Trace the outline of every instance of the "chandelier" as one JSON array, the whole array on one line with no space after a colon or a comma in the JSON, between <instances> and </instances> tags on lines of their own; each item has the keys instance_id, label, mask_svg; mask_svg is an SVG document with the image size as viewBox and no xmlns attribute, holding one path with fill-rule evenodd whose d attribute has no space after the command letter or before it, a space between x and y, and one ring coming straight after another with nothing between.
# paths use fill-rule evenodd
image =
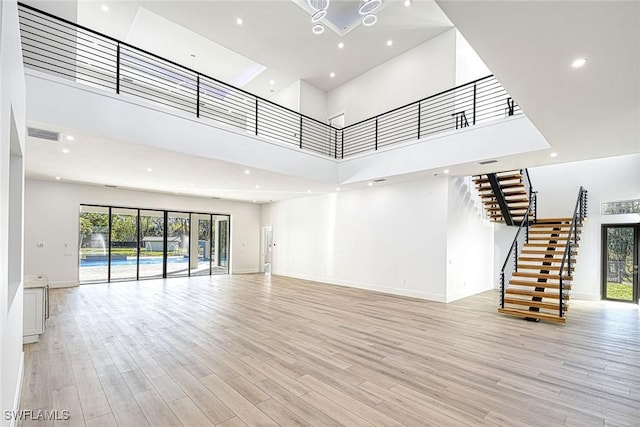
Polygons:
<instances>
[{"instance_id":1,"label":"chandelier","mask_svg":"<svg viewBox=\"0 0 640 427\"><path fill-rule=\"evenodd\" d=\"M306 0L313 11L311 18L312 25L312 32L318 35L324 33L324 25L320 21L326 16L327 12L330 2L330 0Z\"/></svg>"},{"instance_id":2,"label":"chandelier","mask_svg":"<svg viewBox=\"0 0 640 427\"><path fill-rule=\"evenodd\" d=\"M361 16L363 16L362 21L363 25L368 26L374 25L377 21L377 16L374 12L381 6L382 0L361 0L359 9L358 11Z\"/></svg>"}]
</instances>

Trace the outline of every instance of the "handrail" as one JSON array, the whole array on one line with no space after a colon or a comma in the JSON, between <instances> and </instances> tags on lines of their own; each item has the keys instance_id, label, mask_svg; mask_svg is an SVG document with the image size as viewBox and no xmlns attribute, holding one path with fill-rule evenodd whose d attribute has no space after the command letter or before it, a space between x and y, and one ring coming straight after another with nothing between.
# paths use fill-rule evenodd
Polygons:
<instances>
[{"instance_id":1,"label":"handrail","mask_svg":"<svg viewBox=\"0 0 640 427\"><path fill-rule=\"evenodd\" d=\"M18 2L24 64L28 67L120 94L138 97L176 109L257 135L336 159L342 159L362 153L379 150L392 145L419 140L423 137L522 113L520 109L492 74L393 109L342 128L338 128L206 75L180 64L52 14Z\"/></svg>"},{"instance_id":2,"label":"handrail","mask_svg":"<svg viewBox=\"0 0 640 427\"><path fill-rule=\"evenodd\" d=\"M512 254L514 255L514 271L517 272L518 266L518 244L521 232L525 228L525 243L528 243L529 239L529 235L528 230L530 222L529 218L532 210L537 203L537 192L534 191L529 201L529 205L525 214L516 233L512 244L501 269L500 277L501 293L501 308L504 308L505 304L504 300L505 298L506 284L509 280L505 280L505 271L506 269Z\"/></svg>"},{"instance_id":3,"label":"handrail","mask_svg":"<svg viewBox=\"0 0 640 427\"><path fill-rule=\"evenodd\" d=\"M578 239L578 234L577 230L578 226L582 224L587 215L587 190L581 186L579 192L571 221L571 225L567 237L567 241L558 274L559 278L559 317L563 317L564 311L564 300L563 302L565 264L568 275L569 277L572 271L571 260L571 253L573 245L577 245Z\"/></svg>"},{"instance_id":4,"label":"handrail","mask_svg":"<svg viewBox=\"0 0 640 427\"><path fill-rule=\"evenodd\" d=\"M298 115L322 125L334 129L338 129L330 124L324 123L319 120L298 112L294 110L276 103L270 100L251 93L241 88L231 85L213 77L203 74L183 65L127 43L110 36L81 25L26 4L18 2L18 6L59 21L77 28L107 39L122 46L138 51L167 63L171 65L207 78L238 91L246 95L259 99L264 102L268 103Z\"/></svg>"}]
</instances>

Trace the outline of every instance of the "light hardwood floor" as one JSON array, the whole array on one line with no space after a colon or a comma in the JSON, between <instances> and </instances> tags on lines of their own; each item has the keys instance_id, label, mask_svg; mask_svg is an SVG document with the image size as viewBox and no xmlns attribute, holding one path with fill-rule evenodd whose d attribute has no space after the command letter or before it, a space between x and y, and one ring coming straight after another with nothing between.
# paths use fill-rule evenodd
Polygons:
<instances>
[{"instance_id":1,"label":"light hardwood floor","mask_svg":"<svg viewBox=\"0 0 640 427\"><path fill-rule=\"evenodd\" d=\"M496 313L498 294L492 291L449 304L443 304L274 276L236 275L92 285L51 291L51 314L42 341L25 346L25 371L21 409L70 410L71 419L54 425L91 426L255 426L259 425L436 426L483 425L591 426L640 425L640 317L635 304L572 301L568 324L533 323ZM21 426L51 426L53 422L21 422Z\"/></svg>"}]
</instances>

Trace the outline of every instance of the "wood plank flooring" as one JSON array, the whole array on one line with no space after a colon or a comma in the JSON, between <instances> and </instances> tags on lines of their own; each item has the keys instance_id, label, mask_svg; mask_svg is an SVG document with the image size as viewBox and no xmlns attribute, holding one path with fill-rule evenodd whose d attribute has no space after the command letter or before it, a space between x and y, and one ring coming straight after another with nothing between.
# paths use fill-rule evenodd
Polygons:
<instances>
[{"instance_id":1,"label":"wood plank flooring","mask_svg":"<svg viewBox=\"0 0 640 427\"><path fill-rule=\"evenodd\" d=\"M498 293L491 291L450 304L444 304L275 276L234 275L93 285L51 291L51 316L40 342L25 346L25 371L21 410L70 410L68 421L22 421L21 426L300 426L470 426L485 425L516 426L640 426L640 317L637 304L573 301L570 321L564 325L530 322L496 313Z\"/></svg>"}]
</instances>

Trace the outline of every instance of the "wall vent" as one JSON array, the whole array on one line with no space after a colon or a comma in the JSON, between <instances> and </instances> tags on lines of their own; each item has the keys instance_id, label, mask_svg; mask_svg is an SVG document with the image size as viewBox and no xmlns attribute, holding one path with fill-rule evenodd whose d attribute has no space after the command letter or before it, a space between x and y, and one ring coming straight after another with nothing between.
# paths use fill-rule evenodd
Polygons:
<instances>
[{"instance_id":1,"label":"wall vent","mask_svg":"<svg viewBox=\"0 0 640 427\"><path fill-rule=\"evenodd\" d=\"M495 160L488 160L480 162L478 163L481 165L485 165L495 163L499 162L498 161L494 159Z\"/></svg>"},{"instance_id":2,"label":"wall vent","mask_svg":"<svg viewBox=\"0 0 640 427\"><path fill-rule=\"evenodd\" d=\"M118 188L118 186L116 185L112 185L106 184L103 186L110 188Z\"/></svg>"},{"instance_id":3,"label":"wall vent","mask_svg":"<svg viewBox=\"0 0 640 427\"><path fill-rule=\"evenodd\" d=\"M28 127L28 136L41 139L58 142L60 141L60 133L36 128Z\"/></svg>"},{"instance_id":4,"label":"wall vent","mask_svg":"<svg viewBox=\"0 0 640 427\"><path fill-rule=\"evenodd\" d=\"M379 179L376 179L372 181L376 183L382 182L384 182L387 180L383 178Z\"/></svg>"}]
</instances>

